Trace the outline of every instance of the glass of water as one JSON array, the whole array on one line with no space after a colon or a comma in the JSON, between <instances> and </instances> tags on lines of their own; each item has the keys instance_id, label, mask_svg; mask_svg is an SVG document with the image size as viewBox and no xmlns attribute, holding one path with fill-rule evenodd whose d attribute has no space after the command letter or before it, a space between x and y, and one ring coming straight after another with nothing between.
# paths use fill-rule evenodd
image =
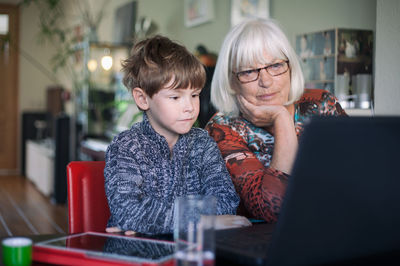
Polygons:
<instances>
[{"instance_id":1,"label":"glass of water","mask_svg":"<svg viewBox=\"0 0 400 266\"><path fill-rule=\"evenodd\" d=\"M174 234L174 238L176 246L175 261L175 265L182 266L198 266L202 265L207 266L213 266L215 259L215 233L214 229L215 225L216 205L216 198L212 196L189 195L177 198L175 202L175 208L174 213L175 217Z\"/></svg>"}]
</instances>

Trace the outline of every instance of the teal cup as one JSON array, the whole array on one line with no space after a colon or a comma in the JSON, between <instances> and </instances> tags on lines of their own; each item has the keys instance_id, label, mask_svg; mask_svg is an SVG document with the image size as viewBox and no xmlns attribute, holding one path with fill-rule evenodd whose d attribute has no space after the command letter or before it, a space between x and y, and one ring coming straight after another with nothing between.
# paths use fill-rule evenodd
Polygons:
<instances>
[{"instance_id":1,"label":"teal cup","mask_svg":"<svg viewBox=\"0 0 400 266\"><path fill-rule=\"evenodd\" d=\"M3 262L5 266L24 266L31 265L32 259L32 240L28 238L22 237L14 237L10 238L2 240L2 248Z\"/></svg>"}]
</instances>

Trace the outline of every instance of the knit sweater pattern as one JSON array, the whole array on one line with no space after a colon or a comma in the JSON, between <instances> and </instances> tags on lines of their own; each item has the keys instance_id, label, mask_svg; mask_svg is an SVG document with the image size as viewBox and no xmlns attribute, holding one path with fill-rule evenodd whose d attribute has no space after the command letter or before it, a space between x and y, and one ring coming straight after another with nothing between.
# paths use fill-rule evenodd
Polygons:
<instances>
[{"instance_id":1,"label":"knit sweater pattern","mask_svg":"<svg viewBox=\"0 0 400 266\"><path fill-rule=\"evenodd\" d=\"M185 195L214 195L217 199L217 214L235 214L239 201L229 174L216 143L205 130L198 128L192 128L188 133L180 135L171 152L165 138L154 131L145 113L142 122L134 124L129 130L122 132L113 139L106 152L106 164L104 172L105 178L105 190L111 214L107 227L118 227L123 230L131 230L142 233L155 234L172 233L174 224L174 202L177 197Z\"/></svg>"}]
</instances>

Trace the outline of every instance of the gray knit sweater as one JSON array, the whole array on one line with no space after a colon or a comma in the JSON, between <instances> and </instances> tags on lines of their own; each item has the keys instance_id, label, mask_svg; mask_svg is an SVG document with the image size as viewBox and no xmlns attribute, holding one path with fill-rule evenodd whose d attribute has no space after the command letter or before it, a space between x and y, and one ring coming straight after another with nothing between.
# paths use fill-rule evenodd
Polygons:
<instances>
[{"instance_id":1,"label":"gray knit sweater","mask_svg":"<svg viewBox=\"0 0 400 266\"><path fill-rule=\"evenodd\" d=\"M142 122L134 124L131 129L123 132L116 136L108 148L106 154L106 166L104 171L105 179L105 189L111 213L108 226L115 226L125 230L132 230L138 232L152 234L169 233L173 232L174 217L173 213L174 201L178 196L195 194L208 195L214 195L217 199L217 214L235 214L239 201L229 174L216 143L204 129L193 128L186 134L180 136L171 153L165 138L155 132L144 113Z\"/></svg>"}]
</instances>

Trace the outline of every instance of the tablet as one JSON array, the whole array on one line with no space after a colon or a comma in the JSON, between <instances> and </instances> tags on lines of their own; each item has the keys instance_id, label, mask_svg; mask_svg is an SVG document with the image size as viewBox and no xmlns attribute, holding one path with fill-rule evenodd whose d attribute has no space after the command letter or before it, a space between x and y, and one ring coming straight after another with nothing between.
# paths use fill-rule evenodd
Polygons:
<instances>
[{"instance_id":1,"label":"tablet","mask_svg":"<svg viewBox=\"0 0 400 266\"><path fill-rule=\"evenodd\" d=\"M46 263L57 264L80 265L119 265L123 264L138 265L173 265L174 248L175 248L174 242L170 241L158 240L136 237L94 232L86 232L79 234L71 235L52 239L41 242L35 243L33 247L33 260Z\"/></svg>"}]
</instances>

